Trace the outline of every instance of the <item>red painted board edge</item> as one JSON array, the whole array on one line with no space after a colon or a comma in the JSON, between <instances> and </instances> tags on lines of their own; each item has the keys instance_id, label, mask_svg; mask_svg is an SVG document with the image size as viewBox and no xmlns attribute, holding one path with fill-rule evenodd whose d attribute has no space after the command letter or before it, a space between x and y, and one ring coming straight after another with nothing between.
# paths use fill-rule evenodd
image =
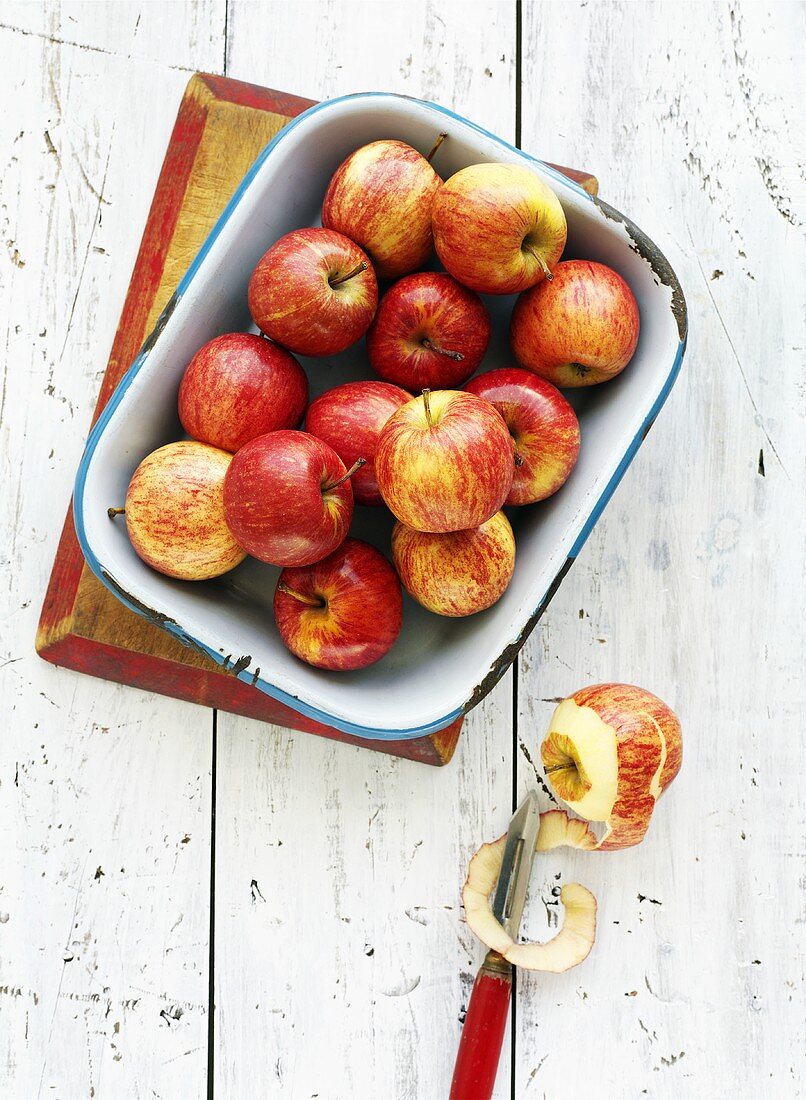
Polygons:
<instances>
[{"instance_id":1,"label":"red painted board edge","mask_svg":"<svg viewBox=\"0 0 806 1100\"><path fill-rule=\"evenodd\" d=\"M212 707L363 748L370 747L378 751L434 765L446 763L450 758L458 738L462 720L457 720L438 734L410 740L373 741L351 736L308 718L237 679L191 666L183 666L181 678L177 678L175 662L74 635L70 635L48 648L47 659L52 663L108 680L208 707Z\"/></svg>"}]
</instances>

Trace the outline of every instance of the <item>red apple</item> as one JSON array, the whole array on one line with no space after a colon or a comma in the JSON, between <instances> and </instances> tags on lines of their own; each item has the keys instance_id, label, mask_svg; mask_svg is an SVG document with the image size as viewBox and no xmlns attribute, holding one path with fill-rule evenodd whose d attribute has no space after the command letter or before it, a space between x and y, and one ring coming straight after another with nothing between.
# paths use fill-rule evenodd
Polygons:
<instances>
[{"instance_id":1,"label":"red apple","mask_svg":"<svg viewBox=\"0 0 806 1100\"><path fill-rule=\"evenodd\" d=\"M180 420L186 432L193 438L233 453L251 439L274 430L295 428L301 422L308 400L308 379L296 359L285 349L259 336L246 333L228 333L211 340L196 353L186 370L179 388L178 403Z\"/></svg>"},{"instance_id":2,"label":"red apple","mask_svg":"<svg viewBox=\"0 0 806 1100\"><path fill-rule=\"evenodd\" d=\"M379 278L395 278L420 268L426 263L433 250L431 219L433 200L442 182L426 158L403 141L381 140L363 146L347 157L332 177L323 201L322 224L354 240L370 254Z\"/></svg>"},{"instance_id":3,"label":"red apple","mask_svg":"<svg viewBox=\"0 0 806 1100\"><path fill-rule=\"evenodd\" d=\"M481 293L508 294L520 292L550 276L565 247L567 231L565 214L557 197L535 172L524 166L508 164L487 163L469 166L454 174L438 192L434 202L432 223L436 251L447 271L466 286Z\"/></svg>"},{"instance_id":4,"label":"red apple","mask_svg":"<svg viewBox=\"0 0 806 1100\"><path fill-rule=\"evenodd\" d=\"M511 345L516 358L521 365L561 387L581 387L607 381L621 372L633 356L638 340L640 323L637 303L627 283L613 270L602 264L586 260L569 260L556 265L552 282L535 287L519 297L512 313L510 332Z\"/></svg>"},{"instance_id":5,"label":"red apple","mask_svg":"<svg viewBox=\"0 0 806 1100\"><path fill-rule=\"evenodd\" d=\"M324 441L304 432L282 430L258 437L241 448L233 458L224 483L224 512L229 529L246 551L262 561L281 566L303 566L319 561L334 550L345 538L353 513L353 495L349 480L350 474L336 453Z\"/></svg>"},{"instance_id":6,"label":"red apple","mask_svg":"<svg viewBox=\"0 0 806 1100\"><path fill-rule=\"evenodd\" d=\"M378 661L389 651L399 634L402 623L402 597L400 583L394 570L382 553L365 542L348 537L338 548L318 563L304 567L285 568L281 573L274 596L274 614L282 640L291 652L311 665L331 670L352 670L364 668Z\"/></svg>"},{"instance_id":7,"label":"red apple","mask_svg":"<svg viewBox=\"0 0 806 1100\"><path fill-rule=\"evenodd\" d=\"M110 517L125 511L127 531L133 547L142 560L154 569L168 576L184 580L208 580L231 570L245 558L245 552L228 529L224 516L223 487L232 456L222 450L192 440L171 443L149 454L137 467L128 486L124 509L109 508Z\"/></svg>"},{"instance_id":8,"label":"red apple","mask_svg":"<svg viewBox=\"0 0 806 1100\"><path fill-rule=\"evenodd\" d=\"M412 395L396 386L376 381L359 381L342 384L326 392L312 402L308 410L305 429L331 446L348 468L360 458L365 458L365 465L356 471L350 481L356 502L366 505L383 505L375 474L374 459L380 433L391 416L399 407L412 399Z\"/></svg>"},{"instance_id":9,"label":"red apple","mask_svg":"<svg viewBox=\"0 0 806 1100\"><path fill-rule=\"evenodd\" d=\"M478 295L464 287L449 275L439 272L420 272L405 277L393 285L383 297L367 336L367 352L371 366L382 378L416 392L426 389L451 389L461 385L475 372L487 349L491 328L488 312Z\"/></svg>"},{"instance_id":10,"label":"red apple","mask_svg":"<svg viewBox=\"0 0 806 1100\"><path fill-rule=\"evenodd\" d=\"M676 776L682 763L682 735L678 718L664 702L646 690L634 685L607 683L584 688L561 702L555 711L540 750L546 774L556 793L574 812L588 821L603 822L606 830L597 847L602 850L624 848L638 843L644 837L657 800Z\"/></svg>"},{"instance_id":11,"label":"red apple","mask_svg":"<svg viewBox=\"0 0 806 1100\"><path fill-rule=\"evenodd\" d=\"M504 513L499 511L479 527L447 533L428 533L414 530L400 523L396 524L392 537L392 554L394 563L403 584L411 596L430 611L444 616L459 617L470 615L490 607L501 597L511 580L515 563L515 541L511 526Z\"/></svg>"},{"instance_id":12,"label":"red apple","mask_svg":"<svg viewBox=\"0 0 806 1100\"><path fill-rule=\"evenodd\" d=\"M296 354L318 357L334 355L348 348L364 335L374 315L378 300L377 279L368 257L352 240L328 229L312 228L293 231L278 240L262 257L251 276L248 291L249 308L255 323L261 331Z\"/></svg>"},{"instance_id":13,"label":"red apple","mask_svg":"<svg viewBox=\"0 0 806 1100\"><path fill-rule=\"evenodd\" d=\"M375 467L379 487L384 500L397 519L416 530L434 532L466 530L484 523L501 508L511 487L514 467L512 441L502 417L488 402L464 391L444 390L431 393L427 390L397 410L383 429L376 452Z\"/></svg>"},{"instance_id":14,"label":"red apple","mask_svg":"<svg viewBox=\"0 0 806 1100\"><path fill-rule=\"evenodd\" d=\"M579 424L573 408L558 390L550 383L528 371L516 368L503 368L479 375L468 383L464 389L492 403L505 420L513 439L515 468L511 490L505 502L509 505L524 505L545 499L557 491L566 481L577 460L580 444Z\"/></svg>"}]
</instances>

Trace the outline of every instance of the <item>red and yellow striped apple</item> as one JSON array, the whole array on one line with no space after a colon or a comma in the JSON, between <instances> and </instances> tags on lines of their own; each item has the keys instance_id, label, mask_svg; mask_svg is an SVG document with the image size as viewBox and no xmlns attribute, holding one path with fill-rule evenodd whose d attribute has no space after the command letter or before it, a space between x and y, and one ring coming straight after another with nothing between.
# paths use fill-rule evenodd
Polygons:
<instances>
[{"instance_id":1,"label":"red and yellow striped apple","mask_svg":"<svg viewBox=\"0 0 806 1100\"><path fill-rule=\"evenodd\" d=\"M251 276L248 289L248 303L254 322L263 333L296 354L317 357L334 355L348 348L364 335L377 309L378 289L375 273L367 256L352 240L326 228L307 228L293 231L280 238L262 257Z\"/></svg>"},{"instance_id":2,"label":"red and yellow striped apple","mask_svg":"<svg viewBox=\"0 0 806 1100\"><path fill-rule=\"evenodd\" d=\"M629 684L607 683L584 688L561 702L555 710L540 750L546 774L557 795L578 815L588 821L604 823L604 833L597 846L600 850L617 849L638 844L646 832L657 800L677 775L682 761L682 735L679 720L666 703L644 689Z\"/></svg>"},{"instance_id":3,"label":"red and yellow striped apple","mask_svg":"<svg viewBox=\"0 0 806 1100\"><path fill-rule=\"evenodd\" d=\"M515 368L502 368L481 374L468 383L464 389L492 403L506 422L514 443L514 474L511 489L505 502L509 506L530 504L547 498L557 491L567 480L577 460L580 446L579 422L571 405L552 384L526 370Z\"/></svg>"},{"instance_id":4,"label":"red and yellow striped apple","mask_svg":"<svg viewBox=\"0 0 806 1100\"><path fill-rule=\"evenodd\" d=\"M305 567L286 568L281 573L274 595L274 613L279 632L287 648L299 658L314 666L331 670L352 670L364 668L380 660L390 649L399 635L402 623L402 597L400 583L394 570L382 553L365 542L348 537L336 550L315 564Z\"/></svg>"},{"instance_id":5,"label":"red and yellow striped apple","mask_svg":"<svg viewBox=\"0 0 806 1100\"><path fill-rule=\"evenodd\" d=\"M153 451L137 467L128 486L124 509L109 508L110 517L125 511L127 531L133 547L142 560L154 569L168 576L184 580L206 580L219 576L237 566L247 556L224 522L223 485L232 457L228 452L191 440L172 443Z\"/></svg>"},{"instance_id":6,"label":"red and yellow striped apple","mask_svg":"<svg viewBox=\"0 0 806 1100\"><path fill-rule=\"evenodd\" d=\"M366 505L383 505L375 474L374 459L380 433L392 414L400 407L412 399L412 395L395 385L371 380L345 383L327 391L311 403L306 416L305 429L330 445L348 468L362 457L366 464L353 474L351 481L355 502Z\"/></svg>"},{"instance_id":7,"label":"red and yellow striped apple","mask_svg":"<svg viewBox=\"0 0 806 1100\"><path fill-rule=\"evenodd\" d=\"M394 563L403 584L411 596L430 611L447 617L463 617L489 608L502 596L512 578L515 562L515 541L511 526L503 512L499 511L477 528L447 533L425 533L397 523L392 533L392 554Z\"/></svg>"},{"instance_id":8,"label":"red and yellow striped apple","mask_svg":"<svg viewBox=\"0 0 806 1100\"><path fill-rule=\"evenodd\" d=\"M618 375L632 358L639 337L640 321L637 303L627 283L610 267L588 260L570 260L559 263L553 271L553 280L530 289L519 297L513 310L510 328L510 341L515 357L521 365L560 387L582 387L604 382Z\"/></svg>"},{"instance_id":9,"label":"red and yellow striped apple","mask_svg":"<svg viewBox=\"0 0 806 1100\"><path fill-rule=\"evenodd\" d=\"M367 352L371 367L383 378L416 393L424 389L451 389L462 385L477 369L487 349L491 331L489 315L481 299L445 272L419 272L405 277L394 284L383 297L367 335Z\"/></svg>"},{"instance_id":10,"label":"red and yellow striped apple","mask_svg":"<svg viewBox=\"0 0 806 1100\"><path fill-rule=\"evenodd\" d=\"M215 338L200 348L188 365L179 388L178 407L181 422L186 432L195 439L233 453L251 439L271 431L296 428L302 419L308 401L308 380L299 363L286 349L259 336L247 333L228 333Z\"/></svg>"},{"instance_id":11,"label":"red and yellow striped apple","mask_svg":"<svg viewBox=\"0 0 806 1100\"><path fill-rule=\"evenodd\" d=\"M433 251L431 215L434 198L443 182L423 154L400 140L380 140L361 147L345 159L332 177L323 200L322 225L348 236L368 252L380 278L386 279L397 278L424 266Z\"/></svg>"},{"instance_id":12,"label":"red and yellow striped apple","mask_svg":"<svg viewBox=\"0 0 806 1100\"><path fill-rule=\"evenodd\" d=\"M431 393L427 390L395 412L381 433L375 460L376 477L384 501L398 520L415 530L433 532L458 531L476 527L490 519L502 506L510 490L514 470L512 441L502 417L487 401L463 391L443 390Z\"/></svg>"},{"instance_id":13,"label":"red and yellow striped apple","mask_svg":"<svg viewBox=\"0 0 806 1100\"><path fill-rule=\"evenodd\" d=\"M303 566L319 561L339 546L346 536L353 513L353 495L349 480L350 474L334 450L321 440L305 432L282 430L258 437L241 448L233 458L224 481L224 512L227 524L238 542L251 554L262 561L279 566Z\"/></svg>"},{"instance_id":14,"label":"red and yellow striped apple","mask_svg":"<svg viewBox=\"0 0 806 1100\"><path fill-rule=\"evenodd\" d=\"M562 205L552 189L533 171L521 165L486 163L466 167L448 179L434 200L432 223L436 251L446 270L464 285L480 293L499 294L518 293L550 277L566 244L567 226Z\"/></svg>"}]
</instances>

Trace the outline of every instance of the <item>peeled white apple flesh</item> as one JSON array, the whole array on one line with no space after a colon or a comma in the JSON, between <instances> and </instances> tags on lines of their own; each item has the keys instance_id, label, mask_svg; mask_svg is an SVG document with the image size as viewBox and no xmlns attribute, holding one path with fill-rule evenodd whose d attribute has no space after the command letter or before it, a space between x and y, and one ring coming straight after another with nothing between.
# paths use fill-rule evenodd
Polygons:
<instances>
[{"instance_id":1,"label":"peeled white apple flesh","mask_svg":"<svg viewBox=\"0 0 806 1100\"><path fill-rule=\"evenodd\" d=\"M605 829L596 846L600 850L619 849L639 843L646 832L657 800L676 775L683 759L680 721L666 704L646 690L626 684L601 684L583 689L558 704L540 751L548 780L561 801L586 821L602 823Z\"/></svg>"},{"instance_id":2,"label":"peeled white apple flesh","mask_svg":"<svg viewBox=\"0 0 806 1100\"><path fill-rule=\"evenodd\" d=\"M462 896L468 925L477 937L489 948L496 951L512 964L522 969L559 973L579 964L587 957L594 943L596 926L596 899L588 889L576 883L562 887L560 899L565 909L564 925L553 939L544 944L538 943L519 944L512 939L492 913L490 899L501 869L507 836L502 836L497 841L483 845L471 859ZM596 840L583 821L569 818L563 811L551 811L541 815L536 851L545 851L564 845L582 848L596 847Z\"/></svg>"}]
</instances>

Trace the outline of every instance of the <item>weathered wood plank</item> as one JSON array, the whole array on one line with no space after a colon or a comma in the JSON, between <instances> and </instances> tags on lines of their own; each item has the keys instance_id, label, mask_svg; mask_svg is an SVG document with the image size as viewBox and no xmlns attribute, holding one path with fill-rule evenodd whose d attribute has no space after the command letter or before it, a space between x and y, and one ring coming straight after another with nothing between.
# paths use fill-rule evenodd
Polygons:
<instances>
[{"instance_id":1,"label":"weathered wood plank","mask_svg":"<svg viewBox=\"0 0 806 1100\"><path fill-rule=\"evenodd\" d=\"M446 1094L460 1030L460 1018L476 969L479 950L461 915L460 874L478 840L509 814L509 679L472 717L451 765L438 771L409 761L370 756L364 751L219 714L217 803L216 808L215 1085L218 1096L240 1096L257 1086L272 1096L385 1096L415 1099ZM509 1096L508 1057L504 1057L498 1097Z\"/></svg>"},{"instance_id":2,"label":"weathered wood plank","mask_svg":"<svg viewBox=\"0 0 806 1100\"><path fill-rule=\"evenodd\" d=\"M543 142L551 158L573 163L582 156L600 178L601 194L652 234L658 227L678 244L674 257L689 304L692 339L678 387L522 658L520 730L525 749L534 757L556 697L589 682L625 678L652 688L679 709L686 739L684 769L639 849L618 855L566 854L539 863L529 927L536 938L547 934L545 909L556 876L589 884L601 901L600 937L592 955L577 972L557 978L523 976L519 984L516 1096L557 1095L635 1096L797 1095L802 1066L802 889L795 866L803 863L798 774L804 763L791 756L791 736L805 699L797 681L803 668L802 515L792 509L803 483L803 246L804 194L796 163L797 103L804 101L803 71L793 58L804 31L802 6L525 4L523 144ZM520 785L534 784L534 772L522 756ZM576 1074L569 1070L568 1052L579 1050Z\"/></svg>"},{"instance_id":3,"label":"weathered wood plank","mask_svg":"<svg viewBox=\"0 0 806 1100\"><path fill-rule=\"evenodd\" d=\"M446 1095L460 1032L459 1016L482 955L460 913L460 888L467 860L480 839L508 819L511 797L511 690L509 676L466 724L453 763L438 773L407 762L376 759L362 752L219 715L216 865L216 1092L237 1097L257 1084L272 1096L383 1097L417 1100ZM465 112L504 136L514 137L514 5L245 4L229 4L229 73L317 98L378 87L429 97ZM497 1097L510 1097L508 1047L502 1060Z\"/></svg>"},{"instance_id":4,"label":"weathered wood plank","mask_svg":"<svg viewBox=\"0 0 806 1100\"><path fill-rule=\"evenodd\" d=\"M206 1074L211 719L209 713L54 669L34 656L36 619L84 438L173 118L188 74L170 66L165 19L172 27L171 57L186 67L215 67L224 54L210 49L207 8L85 5L5 5L0 21L23 30L0 29L7 98L15 104L1 119L3 252L0 273L5 347L0 420L0 554L4 568L0 644L3 737L0 741L0 833L6 840L0 873L0 1091L8 1097L202 1095Z\"/></svg>"},{"instance_id":5,"label":"weathered wood plank","mask_svg":"<svg viewBox=\"0 0 806 1100\"><path fill-rule=\"evenodd\" d=\"M202 69L212 72L223 71L226 15L226 0L193 0L193 4L181 4L165 0L155 3L142 3L138 0L118 0L114 3L98 3L93 0L60 0L32 2L28 0L8 0L3 5L0 25L14 29L20 36L38 38L47 45L71 48L85 53L106 55L119 64L140 63L187 73Z\"/></svg>"}]
</instances>

